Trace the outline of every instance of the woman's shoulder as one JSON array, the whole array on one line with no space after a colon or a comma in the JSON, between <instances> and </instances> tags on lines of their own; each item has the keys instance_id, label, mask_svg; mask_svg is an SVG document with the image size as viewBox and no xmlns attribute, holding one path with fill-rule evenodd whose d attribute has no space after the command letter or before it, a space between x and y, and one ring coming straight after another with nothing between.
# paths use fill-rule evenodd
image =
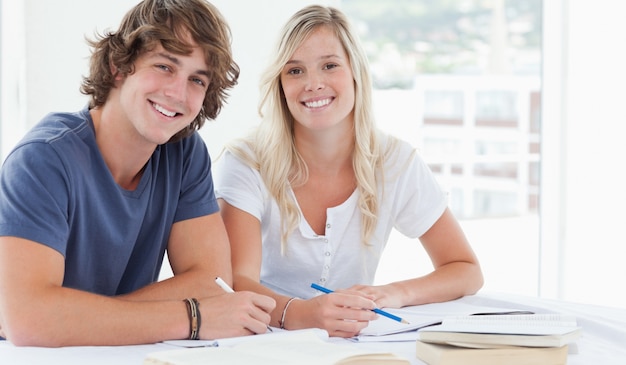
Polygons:
<instances>
[{"instance_id":1,"label":"woman's shoulder","mask_svg":"<svg viewBox=\"0 0 626 365\"><path fill-rule=\"evenodd\" d=\"M218 157L217 160L223 160L224 165L232 163L236 164L243 163L251 167L256 168L257 164L257 160L253 143L250 139L240 138L227 143Z\"/></svg>"},{"instance_id":2,"label":"woman's shoulder","mask_svg":"<svg viewBox=\"0 0 626 365\"><path fill-rule=\"evenodd\" d=\"M379 134L380 151L384 158L385 163L399 159L405 161L411 157L417 154L417 149L412 144L405 140L387 133L381 132Z\"/></svg>"}]
</instances>

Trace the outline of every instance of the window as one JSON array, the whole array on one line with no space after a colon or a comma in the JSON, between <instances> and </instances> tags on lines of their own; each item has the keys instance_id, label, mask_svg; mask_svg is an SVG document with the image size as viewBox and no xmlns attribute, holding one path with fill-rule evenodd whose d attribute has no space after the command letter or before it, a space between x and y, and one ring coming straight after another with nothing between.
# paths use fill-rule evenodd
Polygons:
<instances>
[{"instance_id":1,"label":"window","mask_svg":"<svg viewBox=\"0 0 626 365\"><path fill-rule=\"evenodd\" d=\"M503 1L454 0L445 2L422 0L395 0L383 2L372 0L342 0L340 5L357 27L369 57L374 78L376 111L379 127L414 143L450 195L449 205L458 218L481 260L487 279L485 289L535 295L538 291L539 246L538 185L540 141L539 119L541 87L541 0ZM419 246L394 233L377 279L382 282L427 272L432 269L427 257L419 262L415 257L425 257Z\"/></svg>"}]
</instances>

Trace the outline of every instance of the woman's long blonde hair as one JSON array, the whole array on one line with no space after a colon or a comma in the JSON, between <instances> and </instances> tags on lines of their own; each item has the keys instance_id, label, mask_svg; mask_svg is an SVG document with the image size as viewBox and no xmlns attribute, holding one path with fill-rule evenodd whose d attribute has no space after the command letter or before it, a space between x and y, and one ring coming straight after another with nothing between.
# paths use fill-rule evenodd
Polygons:
<instances>
[{"instance_id":1,"label":"woman's long blonde hair","mask_svg":"<svg viewBox=\"0 0 626 365\"><path fill-rule=\"evenodd\" d=\"M359 196L358 206L362 214L362 240L367 245L376 227L379 202L377 195L378 177L377 173L382 167L383 158L373 118L371 80L367 58L345 15L335 8L313 5L304 8L293 15L283 28L274 57L261 78L261 99L259 105L259 111L262 121L254 133L245 140L248 148L252 150L252 157L237 143L228 145L227 149L239 157L259 172L269 192L276 201L281 213L281 245L285 253L287 238L298 225L300 217L294 198L290 193L290 187L305 183L308 177L308 167L295 147L293 130L294 120L288 108L280 80L282 69L297 49L315 29L322 26L331 29L342 44L349 57L354 80L355 94L354 117L354 143L353 164Z\"/></svg>"}]
</instances>

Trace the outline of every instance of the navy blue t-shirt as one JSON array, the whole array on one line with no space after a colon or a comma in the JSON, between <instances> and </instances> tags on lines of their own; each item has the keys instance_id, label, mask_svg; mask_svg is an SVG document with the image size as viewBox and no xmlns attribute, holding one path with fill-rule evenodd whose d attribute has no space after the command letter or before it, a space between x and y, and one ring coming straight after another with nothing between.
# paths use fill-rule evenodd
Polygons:
<instances>
[{"instance_id":1,"label":"navy blue t-shirt","mask_svg":"<svg viewBox=\"0 0 626 365\"><path fill-rule=\"evenodd\" d=\"M57 250L65 257L64 286L106 295L117 295L131 292L157 280L173 223L218 212L218 208L213 189L210 158L204 142L197 133L181 141L158 146L147 163L137 188L132 191L121 188L113 179L96 144L93 122L86 108L76 113L55 113L47 116L29 132L8 156L0 171L0 235L19 237L38 242Z\"/></svg>"}]
</instances>

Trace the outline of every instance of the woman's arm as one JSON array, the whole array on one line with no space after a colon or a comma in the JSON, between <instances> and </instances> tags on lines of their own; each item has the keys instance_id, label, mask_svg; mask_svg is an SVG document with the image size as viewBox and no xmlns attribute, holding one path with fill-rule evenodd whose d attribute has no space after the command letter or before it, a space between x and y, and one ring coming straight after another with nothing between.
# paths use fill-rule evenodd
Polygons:
<instances>
[{"instance_id":1,"label":"woman's arm","mask_svg":"<svg viewBox=\"0 0 626 365\"><path fill-rule=\"evenodd\" d=\"M264 286L260 282L260 275L262 260L261 226L259 220L254 216L227 203L223 199L219 199L222 214L231 246L234 286L235 290L248 290L270 296L277 302L276 307L271 313L271 325L281 328L281 321L285 307L290 298L289 296L281 295ZM356 292L344 291L338 291L331 294L323 295L307 300L295 300L291 302L285 314L284 328L291 329L310 328L314 327L326 329L331 336L350 337L355 335L363 328L367 326L369 320L376 319L376 314L367 309L375 308L374 301Z\"/></svg>"},{"instance_id":2,"label":"woman's arm","mask_svg":"<svg viewBox=\"0 0 626 365\"><path fill-rule=\"evenodd\" d=\"M483 276L478 260L458 222L450 210L447 207L443 214L436 222L420 239L434 266L434 271L424 276L379 286L356 286L351 289L373 297L378 306L397 308L405 306L452 300L467 295L475 294L483 286Z\"/></svg>"}]
</instances>

